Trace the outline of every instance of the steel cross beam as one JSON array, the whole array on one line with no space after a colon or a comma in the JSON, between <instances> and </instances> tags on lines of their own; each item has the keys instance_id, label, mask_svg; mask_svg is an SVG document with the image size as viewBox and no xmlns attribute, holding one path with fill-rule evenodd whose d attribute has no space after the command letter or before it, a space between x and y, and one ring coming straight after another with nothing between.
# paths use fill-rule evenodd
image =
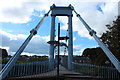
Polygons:
<instances>
[{"instance_id":1,"label":"steel cross beam","mask_svg":"<svg viewBox=\"0 0 120 80\"><path fill-rule=\"evenodd\" d=\"M97 38L96 32L92 29L90 27L83 19L80 15L81 14L78 14L74 9L74 11L79 19L87 29L88 30L90 35L94 37L94 38L97 42L98 44L102 49L110 60L116 68L118 71L119 73L120 71L120 62L118 60L108 48L99 38L98 36Z\"/></svg>"},{"instance_id":2,"label":"steel cross beam","mask_svg":"<svg viewBox=\"0 0 120 80\"><path fill-rule=\"evenodd\" d=\"M28 44L29 42L36 33L37 35L37 31L40 27L43 22L46 18L50 12L52 10L49 10L47 14L44 15L44 16L35 28L30 31L30 35L28 37L21 46L15 54L8 62L3 68L0 72L0 79L4 79L7 75L8 73L11 69L19 57L20 55Z\"/></svg>"}]
</instances>

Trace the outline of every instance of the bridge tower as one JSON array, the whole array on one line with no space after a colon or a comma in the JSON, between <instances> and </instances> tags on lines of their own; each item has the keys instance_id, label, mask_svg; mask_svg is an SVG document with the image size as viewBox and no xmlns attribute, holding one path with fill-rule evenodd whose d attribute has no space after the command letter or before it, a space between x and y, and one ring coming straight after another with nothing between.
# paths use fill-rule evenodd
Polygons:
<instances>
[{"instance_id":1,"label":"bridge tower","mask_svg":"<svg viewBox=\"0 0 120 80\"><path fill-rule=\"evenodd\" d=\"M74 10L72 6L70 5L67 7L60 7L56 6L53 4L50 8L52 12L51 13L52 20L51 21L51 32L50 36L51 34L50 38L50 42L54 42L55 40L55 17L58 16L67 16L68 18L68 31L69 35L67 36L69 36L68 45L68 69L71 70L72 70L72 66L73 56L73 41L72 26L72 15L73 17L72 11ZM53 67L54 61L54 43L51 43L50 46L50 61L49 59L50 65L49 63L50 67Z\"/></svg>"}]
</instances>

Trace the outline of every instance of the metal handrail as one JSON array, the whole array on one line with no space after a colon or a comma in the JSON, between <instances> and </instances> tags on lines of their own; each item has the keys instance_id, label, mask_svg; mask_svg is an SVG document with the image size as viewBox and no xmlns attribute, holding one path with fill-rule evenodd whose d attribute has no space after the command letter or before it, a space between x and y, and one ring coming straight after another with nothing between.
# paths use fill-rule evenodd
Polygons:
<instances>
[{"instance_id":1,"label":"metal handrail","mask_svg":"<svg viewBox=\"0 0 120 80\"><path fill-rule=\"evenodd\" d=\"M96 41L98 44L102 49L105 53L109 59L120 73L120 62L118 60L108 48L99 38L96 34L96 32L92 29L90 27L83 19L80 15L81 14L78 14L75 10L73 11L77 14L76 15L86 28L89 32L90 35L93 36L93 37Z\"/></svg>"},{"instance_id":2,"label":"metal handrail","mask_svg":"<svg viewBox=\"0 0 120 80\"><path fill-rule=\"evenodd\" d=\"M19 57L20 55L28 44L32 38L33 36L37 34L37 31L40 27L43 22L46 18L50 12L52 10L49 10L47 14L44 15L44 16L35 28L30 31L30 34L21 46L15 54L8 62L0 72L0 79L4 79L7 75L8 73L11 69Z\"/></svg>"}]
</instances>

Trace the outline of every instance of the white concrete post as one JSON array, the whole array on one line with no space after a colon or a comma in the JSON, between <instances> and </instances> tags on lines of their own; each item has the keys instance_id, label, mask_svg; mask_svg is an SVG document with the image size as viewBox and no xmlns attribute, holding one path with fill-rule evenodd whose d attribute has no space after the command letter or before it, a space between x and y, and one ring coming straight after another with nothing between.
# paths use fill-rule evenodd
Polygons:
<instances>
[{"instance_id":1,"label":"white concrete post","mask_svg":"<svg viewBox=\"0 0 120 80\"><path fill-rule=\"evenodd\" d=\"M50 56L49 63L50 69L54 67L54 44L50 44ZM51 32L50 41L54 41L55 39L55 17L56 16L52 15L51 26Z\"/></svg>"},{"instance_id":2,"label":"white concrete post","mask_svg":"<svg viewBox=\"0 0 120 80\"><path fill-rule=\"evenodd\" d=\"M73 66L72 64L73 58L73 40L72 27L72 15L68 16L68 28L69 36L68 49L68 69L71 70L72 70Z\"/></svg>"}]
</instances>

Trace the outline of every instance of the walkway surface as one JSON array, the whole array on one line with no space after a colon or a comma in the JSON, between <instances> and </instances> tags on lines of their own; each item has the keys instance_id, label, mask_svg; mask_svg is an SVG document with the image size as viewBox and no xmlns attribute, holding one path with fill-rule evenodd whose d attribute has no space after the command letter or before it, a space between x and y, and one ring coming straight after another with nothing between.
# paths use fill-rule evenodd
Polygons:
<instances>
[{"instance_id":1,"label":"walkway surface","mask_svg":"<svg viewBox=\"0 0 120 80\"><path fill-rule=\"evenodd\" d=\"M33 78L31 79L36 78L47 78L56 77L57 75L57 68L56 68L52 71L41 74L33 75L26 76L18 77L10 78L13 79L29 79ZM59 69L59 76L71 78L74 77L78 78L79 77L83 77L81 78L85 77L89 77L88 78L91 76L83 76L83 74L72 71L70 71L66 69L62 66L60 64Z\"/></svg>"}]
</instances>

